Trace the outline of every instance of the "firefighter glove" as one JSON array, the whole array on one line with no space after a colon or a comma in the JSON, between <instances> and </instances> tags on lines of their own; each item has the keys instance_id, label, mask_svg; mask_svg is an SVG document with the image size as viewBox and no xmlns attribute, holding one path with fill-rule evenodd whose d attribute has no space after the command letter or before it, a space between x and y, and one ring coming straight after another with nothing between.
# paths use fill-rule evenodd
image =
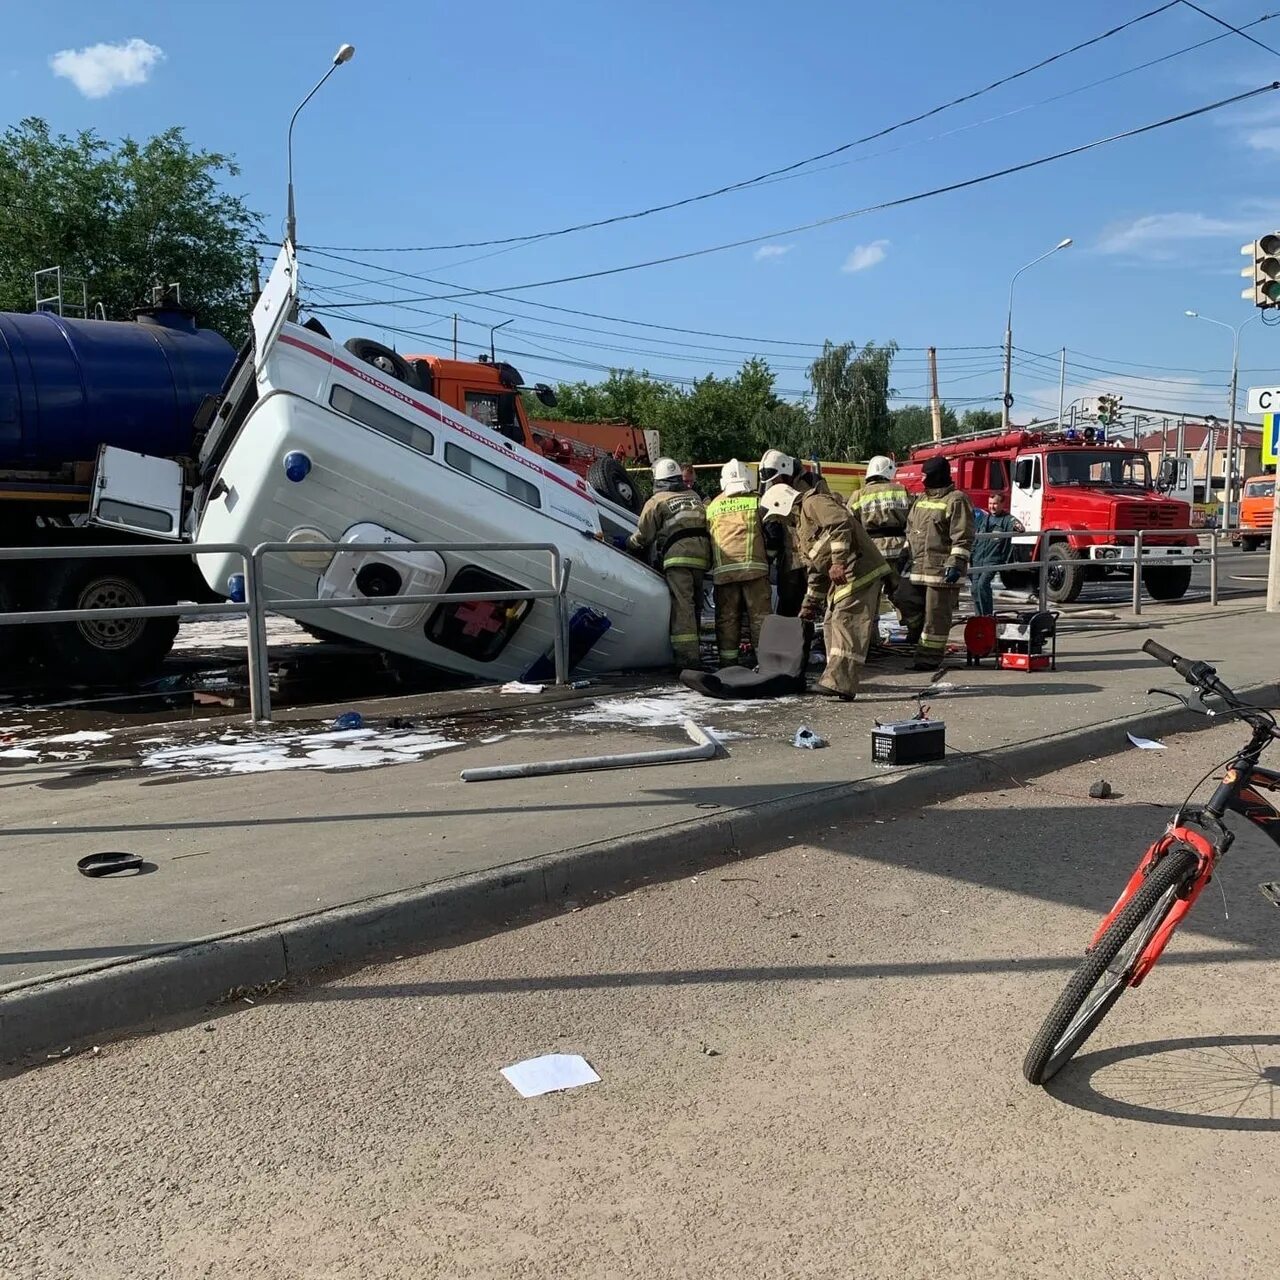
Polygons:
<instances>
[{"instance_id":1,"label":"firefighter glove","mask_svg":"<svg viewBox=\"0 0 1280 1280\"><path fill-rule=\"evenodd\" d=\"M944 580L947 585L954 585L959 582L961 575L960 570L953 566L946 569L944 575Z\"/></svg>"}]
</instances>

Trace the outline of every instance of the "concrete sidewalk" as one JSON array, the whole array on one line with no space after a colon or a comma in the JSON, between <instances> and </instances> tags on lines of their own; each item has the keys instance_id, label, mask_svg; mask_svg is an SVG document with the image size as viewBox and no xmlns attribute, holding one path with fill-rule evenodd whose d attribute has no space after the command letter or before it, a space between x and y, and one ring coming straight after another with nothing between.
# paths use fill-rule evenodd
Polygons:
<instances>
[{"instance_id":1,"label":"concrete sidewalk","mask_svg":"<svg viewBox=\"0 0 1280 1280\"><path fill-rule=\"evenodd\" d=\"M439 738L408 764L337 770L276 768L309 728L278 726L263 743L220 744L228 722L194 724L174 747L148 747L145 730L123 754L68 767L48 762L3 771L5 872L0 887L0 1059L201 1004L232 988L265 983L379 949L431 945L467 927L503 921L541 902L595 892L734 848L758 848L878 807L909 807L989 783L1002 769L1043 767L1124 748L1129 719L1152 731L1186 723L1185 714L1147 696L1148 686L1180 682L1139 651L1148 634L1175 650L1218 662L1227 681L1243 689L1275 680L1277 623L1251 598L1218 608L1154 607L1141 619L1075 625L1060 637L1059 671L1026 674L957 665L930 699L934 717L946 720L949 758L945 765L887 771L870 763L871 722L909 717L925 678L895 665L871 667L865 696L850 706L812 698L741 704L711 702L671 685L608 697L543 697L521 705L480 693L455 698L445 715L411 699L361 707L368 718L408 715ZM661 748L685 741L677 723L687 713L724 734L730 756L696 764L481 784L459 782L461 767ZM77 858L104 849L142 854L154 872L121 880L89 880L76 873ZM802 723L830 739L827 751L796 751L790 741ZM259 746L277 761L260 772L210 772L248 760Z\"/></svg>"}]
</instances>

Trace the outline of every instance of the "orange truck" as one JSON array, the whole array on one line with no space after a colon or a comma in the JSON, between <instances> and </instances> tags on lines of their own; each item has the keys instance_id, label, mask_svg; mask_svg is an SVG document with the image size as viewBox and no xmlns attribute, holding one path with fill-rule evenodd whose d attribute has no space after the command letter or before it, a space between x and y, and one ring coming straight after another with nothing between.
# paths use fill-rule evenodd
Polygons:
<instances>
[{"instance_id":1,"label":"orange truck","mask_svg":"<svg viewBox=\"0 0 1280 1280\"><path fill-rule=\"evenodd\" d=\"M641 497L626 475L623 460L643 465L649 462L648 434L627 424L591 423L529 419L521 393L525 385L518 370L505 361L464 361L429 354L405 356L416 384L446 404L488 426L500 434L583 476L598 493L636 512ZM555 390L540 382L529 389L544 406L555 407Z\"/></svg>"},{"instance_id":2,"label":"orange truck","mask_svg":"<svg viewBox=\"0 0 1280 1280\"><path fill-rule=\"evenodd\" d=\"M1269 542L1272 535L1274 498L1276 478L1273 474L1250 477L1244 483L1239 512L1240 533L1232 539L1245 551L1250 552Z\"/></svg>"}]
</instances>

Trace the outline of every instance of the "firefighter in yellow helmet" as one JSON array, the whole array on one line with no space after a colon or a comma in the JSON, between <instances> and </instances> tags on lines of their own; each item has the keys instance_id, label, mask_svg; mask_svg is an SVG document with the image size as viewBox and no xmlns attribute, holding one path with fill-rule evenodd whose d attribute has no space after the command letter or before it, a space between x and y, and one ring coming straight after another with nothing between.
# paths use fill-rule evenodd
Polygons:
<instances>
[{"instance_id":1,"label":"firefighter in yellow helmet","mask_svg":"<svg viewBox=\"0 0 1280 1280\"><path fill-rule=\"evenodd\" d=\"M761 622L772 610L762 521L754 476L747 465L734 458L721 469L721 493L707 505L706 514L711 539L715 608L715 621L719 666L726 666L738 663L742 612L746 610L752 646L758 651Z\"/></svg>"},{"instance_id":2,"label":"firefighter in yellow helmet","mask_svg":"<svg viewBox=\"0 0 1280 1280\"><path fill-rule=\"evenodd\" d=\"M970 500L953 486L948 459L935 455L922 464L925 492L916 499L908 520L907 537L911 558L909 577L897 596L908 630L908 638L916 643L914 666L918 669L939 669L944 663L948 638L960 591L969 567L974 538L974 518Z\"/></svg>"},{"instance_id":3,"label":"firefighter in yellow helmet","mask_svg":"<svg viewBox=\"0 0 1280 1280\"><path fill-rule=\"evenodd\" d=\"M665 576L670 596L670 639L677 667L700 667L699 624L704 575L710 566L711 554L705 507L700 496L685 486L680 465L671 458L660 458L652 466L654 493L641 511L636 531L628 540L627 549L635 554L650 554L653 565Z\"/></svg>"},{"instance_id":4,"label":"firefighter in yellow helmet","mask_svg":"<svg viewBox=\"0 0 1280 1280\"><path fill-rule=\"evenodd\" d=\"M821 493L808 475L798 477L793 485L776 484L767 490L760 503L766 517L794 522L798 547L807 565L808 585L800 617L812 621L825 609L824 632L827 662L814 692L851 701L856 695L873 625L876 621L882 583L891 571L858 520L829 493Z\"/></svg>"}]
</instances>

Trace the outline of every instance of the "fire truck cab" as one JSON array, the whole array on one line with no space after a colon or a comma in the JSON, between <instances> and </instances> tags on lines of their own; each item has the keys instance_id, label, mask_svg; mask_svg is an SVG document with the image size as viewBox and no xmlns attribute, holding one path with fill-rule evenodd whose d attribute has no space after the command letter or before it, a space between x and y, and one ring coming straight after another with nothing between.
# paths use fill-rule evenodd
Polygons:
<instances>
[{"instance_id":1,"label":"fire truck cab","mask_svg":"<svg viewBox=\"0 0 1280 1280\"><path fill-rule=\"evenodd\" d=\"M1155 478L1146 452L1106 440L1103 429L1016 430L979 433L915 447L897 472L898 478L911 493L923 491L922 463L932 456L948 457L954 482L983 511L992 492L1004 492L1011 512L1027 532L1015 539L1020 558L1049 560L1048 593L1052 601L1066 604L1078 598L1086 581L1133 569L1135 531L1143 531L1143 586L1157 601L1182 598L1190 584L1193 565L1206 558L1195 534L1183 532L1192 526L1190 503L1167 495L1178 491L1189 460L1170 459ZM1035 573L1013 570L1001 575L1008 585L1032 587Z\"/></svg>"}]
</instances>

